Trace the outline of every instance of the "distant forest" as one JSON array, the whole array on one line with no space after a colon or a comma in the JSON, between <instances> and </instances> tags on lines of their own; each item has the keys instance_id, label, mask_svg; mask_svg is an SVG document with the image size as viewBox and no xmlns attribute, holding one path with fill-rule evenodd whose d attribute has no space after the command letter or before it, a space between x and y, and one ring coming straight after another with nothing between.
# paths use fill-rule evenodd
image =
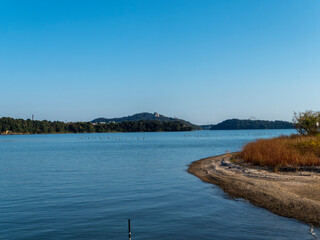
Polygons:
<instances>
[{"instance_id":1,"label":"distant forest","mask_svg":"<svg viewBox=\"0 0 320 240\"><path fill-rule=\"evenodd\" d=\"M256 120L244 120L234 119L230 119L222 122L216 125L211 126L209 130L230 130L251 129L293 129L295 128L293 124L289 122L283 121L276 121Z\"/></svg>"},{"instance_id":2,"label":"distant forest","mask_svg":"<svg viewBox=\"0 0 320 240\"><path fill-rule=\"evenodd\" d=\"M53 122L45 120L41 121L7 118L9 117L0 118L0 134L35 134L58 133L91 133L114 132L158 132L181 131L189 131L202 129L207 130L229 130L252 129L291 129L295 128L292 123L284 121L274 121L252 120L246 120L232 119L226 120L216 125L207 125L197 126L186 121L178 119L177 121L149 120L114 122L102 122L98 123L88 122L71 122L67 123L58 121L53 121Z\"/></svg>"},{"instance_id":3,"label":"distant forest","mask_svg":"<svg viewBox=\"0 0 320 240\"><path fill-rule=\"evenodd\" d=\"M117 123L113 122L109 123L99 123L95 124L90 122L73 122L67 123L56 121L53 122L45 120L41 121L35 121L28 119L27 120L2 117L4 118L0 118L0 134L37 134L60 133L91 133L114 132L150 132L173 131L190 131L194 129L190 126L186 126L185 124L178 122L171 122L149 121L139 121L135 122L131 121Z\"/></svg>"}]
</instances>

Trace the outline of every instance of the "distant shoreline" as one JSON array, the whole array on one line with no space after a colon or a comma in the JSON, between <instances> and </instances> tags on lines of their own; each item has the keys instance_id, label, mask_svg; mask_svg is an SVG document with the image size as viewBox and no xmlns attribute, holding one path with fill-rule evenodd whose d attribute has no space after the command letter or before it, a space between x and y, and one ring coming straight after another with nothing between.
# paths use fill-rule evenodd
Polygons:
<instances>
[{"instance_id":1,"label":"distant shoreline","mask_svg":"<svg viewBox=\"0 0 320 240\"><path fill-rule=\"evenodd\" d=\"M147 131L143 132L139 131L133 132L134 131L123 132L119 131L105 132L81 132L71 133L73 132L65 133L14 133L4 134L0 133L0 136L6 136L23 135L53 135L70 134L95 134L112 133L151 133L172 132L191 132L195 131L195 130L191 130L189 131ZM196 130L197 131L203 131L201 130Z\"/></svg>"},{"instance_id":2,"label":"distant shoreline","mask_svg":"<svg viewBox=\"0 0 320 240\"><path fill-rule=\"evenodd\" d=\"M184 131L188 131L195 130L192 126L181 122L176 122L172 121L168 122L151 120L131 121L121 122L117 123L113 122L107 123L78 122L64 122L54 121L54 122L43 120L44 121L32 120L17 119L2 117L4 118L0 118L0 133L4 135L15 134L40 134L73 133L96 133L119 132L165 132Z\"/></svg>"},{"instance_id":3,"label":"distant shoreline","mask_svg":"<svg viewBox=\"0 0 320 240\"><path fill-rule=\"evenodd\" d=\"M62 134L82 134L101 133L146 133L155 132L153 133L160 132L185 132L204 131L232 131L251 130L293 130L291 129L233 129L235 130L229 129L226 129L222 130L197 130L179 131L126 131L128 132L120 131L101 132L69 132L63 133L59 132L55 133L0 133L0 136L4 136L21 135L37 135Z\"/></svg>"},{"instance_id":4,"label":"distant shoreline","mask_svg":"<svg viewBox=\"0 0 320 240\"><path fill-rule=\"evenodd\" d=\"M21 135L39 135L58 134L82 134L101 133L146 133L155 132L153 133L160 132L185 132L204 131L232 131L251 130L293 130L291 129L225 129L223 130L190 130L184 131L186 130L180 131L128 131L126 132L122 131L118 131L100 132L69 132L61 133L63 132L51 133L16 133L10 132L12 133L0 133L0 136L4 136Z\"/></svg>"},{"instance_id":5,"label":"distant shoreline","mask_svg":"<svg viewBox=\"0 0 320 240\"><path fill-rule=\"evenodd\" d=\"M268 209L270 211L281 216L297 219L304 222L312 224L318 227L320 226L320 169L316 168L312 171L301 171L291 172L293 171L275 173L268 170L241 164L241 161L236 161L232 160L233 153L202 159L191 163L188 169L188 172L198 177L205 182L212 183L220 187L227 193L233 197L246 199L251 203L257 206Z\"/></svg>"},{"instance_id":6,"label":"distant shoreline","mask_svg":"<svg viewBox=\"0 0 320 240\"><path fill-rule=\"evenodd\" d=\"M215 125L214 124L206 125L197 125L182 119L169 117L156 113L146 113L140 113L125 117L115 118L98 118L88 122L68 122L26 119L16 119L8 117L4 117L0 118L0 135L42 134L81 133L125 132L173 132L203 130L256 130L279 129L294 129L295 127L292 123L279 120L274 121L264 120L252 120L228 119Z\"/></svg>"}]
</instances>

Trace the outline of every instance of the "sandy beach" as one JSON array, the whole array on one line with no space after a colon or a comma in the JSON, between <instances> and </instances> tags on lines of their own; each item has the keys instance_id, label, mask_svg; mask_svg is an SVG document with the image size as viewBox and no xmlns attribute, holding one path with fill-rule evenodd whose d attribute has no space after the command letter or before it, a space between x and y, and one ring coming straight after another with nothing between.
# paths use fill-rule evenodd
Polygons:
<instances>
[{"instance_id":1,"label":"sandy beach","mask_svg":"<svg viewBox=\"0 0 320 240\"><path fill-rule=\"evenodd\" d=\"M318 227L320 226L320 173L319 168L289 171L281 171L275 172L270 170L252 166L244 163L238 159L233 159L233 154L227 154L203 159L193 162L189 167L188 172L195 175L205 182L212 183L219 186L228 194L233 197L245 199L257 206L265 208L274 213L285 217L294 218Z\"/></svg>"}]
</instances>

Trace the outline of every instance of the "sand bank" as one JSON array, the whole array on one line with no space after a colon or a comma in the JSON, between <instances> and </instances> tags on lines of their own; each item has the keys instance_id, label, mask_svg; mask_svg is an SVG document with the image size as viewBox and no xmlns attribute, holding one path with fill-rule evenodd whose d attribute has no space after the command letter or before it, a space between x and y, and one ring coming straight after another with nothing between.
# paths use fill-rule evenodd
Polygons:
<instances>
[{"instance_id":1,"label":"sand bank","mask_svg":"<svg viewBox=\"0 0 320 240\"><path fill-rule=\"evenodd\" d=\"M212 157L193 162L189 167L188 172L195 175L204 181L210 183L217 185L223 189L227 193L233 197L246 199L251 203L257 206L265 208L276 214L286 217L294 218L314 225L320 227L320 175L319 171L304 170L294 171L287 171L273 172L269 170L260 168L245 164L240 160L236 160L232 159L233 154L226 154L220 156Z\"/></svg>"}]
</instances>

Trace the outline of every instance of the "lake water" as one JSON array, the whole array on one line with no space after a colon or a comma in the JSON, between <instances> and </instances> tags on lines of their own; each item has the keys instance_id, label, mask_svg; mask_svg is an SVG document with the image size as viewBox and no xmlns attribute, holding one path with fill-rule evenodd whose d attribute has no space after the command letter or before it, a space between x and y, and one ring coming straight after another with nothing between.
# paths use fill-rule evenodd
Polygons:
<instances>
[{"instance_id":1,"label":"lake water","mask_svg":"<svg viewBox=\"0 0 320 240\"><path fill-rule=\"evenodd\" d=\"M0 136L0 186L1 190L0 201L0 239L110 239L114 240L127 239L127 219L131 218L132 240L147 239L175 240L237 239L313 239L309 226L292 219L284 218L252 205L242 199L232 199L216 186L204 182L186 172L188 164L199 159L241 149L244 144L258 138L269 138L284 134L292 134L294 130L247 130L243 131L207 131L160 133L113 133L91 134L37 135ZM320 234L317 228L315 233Z\"/></svg>"}]
</instances>

